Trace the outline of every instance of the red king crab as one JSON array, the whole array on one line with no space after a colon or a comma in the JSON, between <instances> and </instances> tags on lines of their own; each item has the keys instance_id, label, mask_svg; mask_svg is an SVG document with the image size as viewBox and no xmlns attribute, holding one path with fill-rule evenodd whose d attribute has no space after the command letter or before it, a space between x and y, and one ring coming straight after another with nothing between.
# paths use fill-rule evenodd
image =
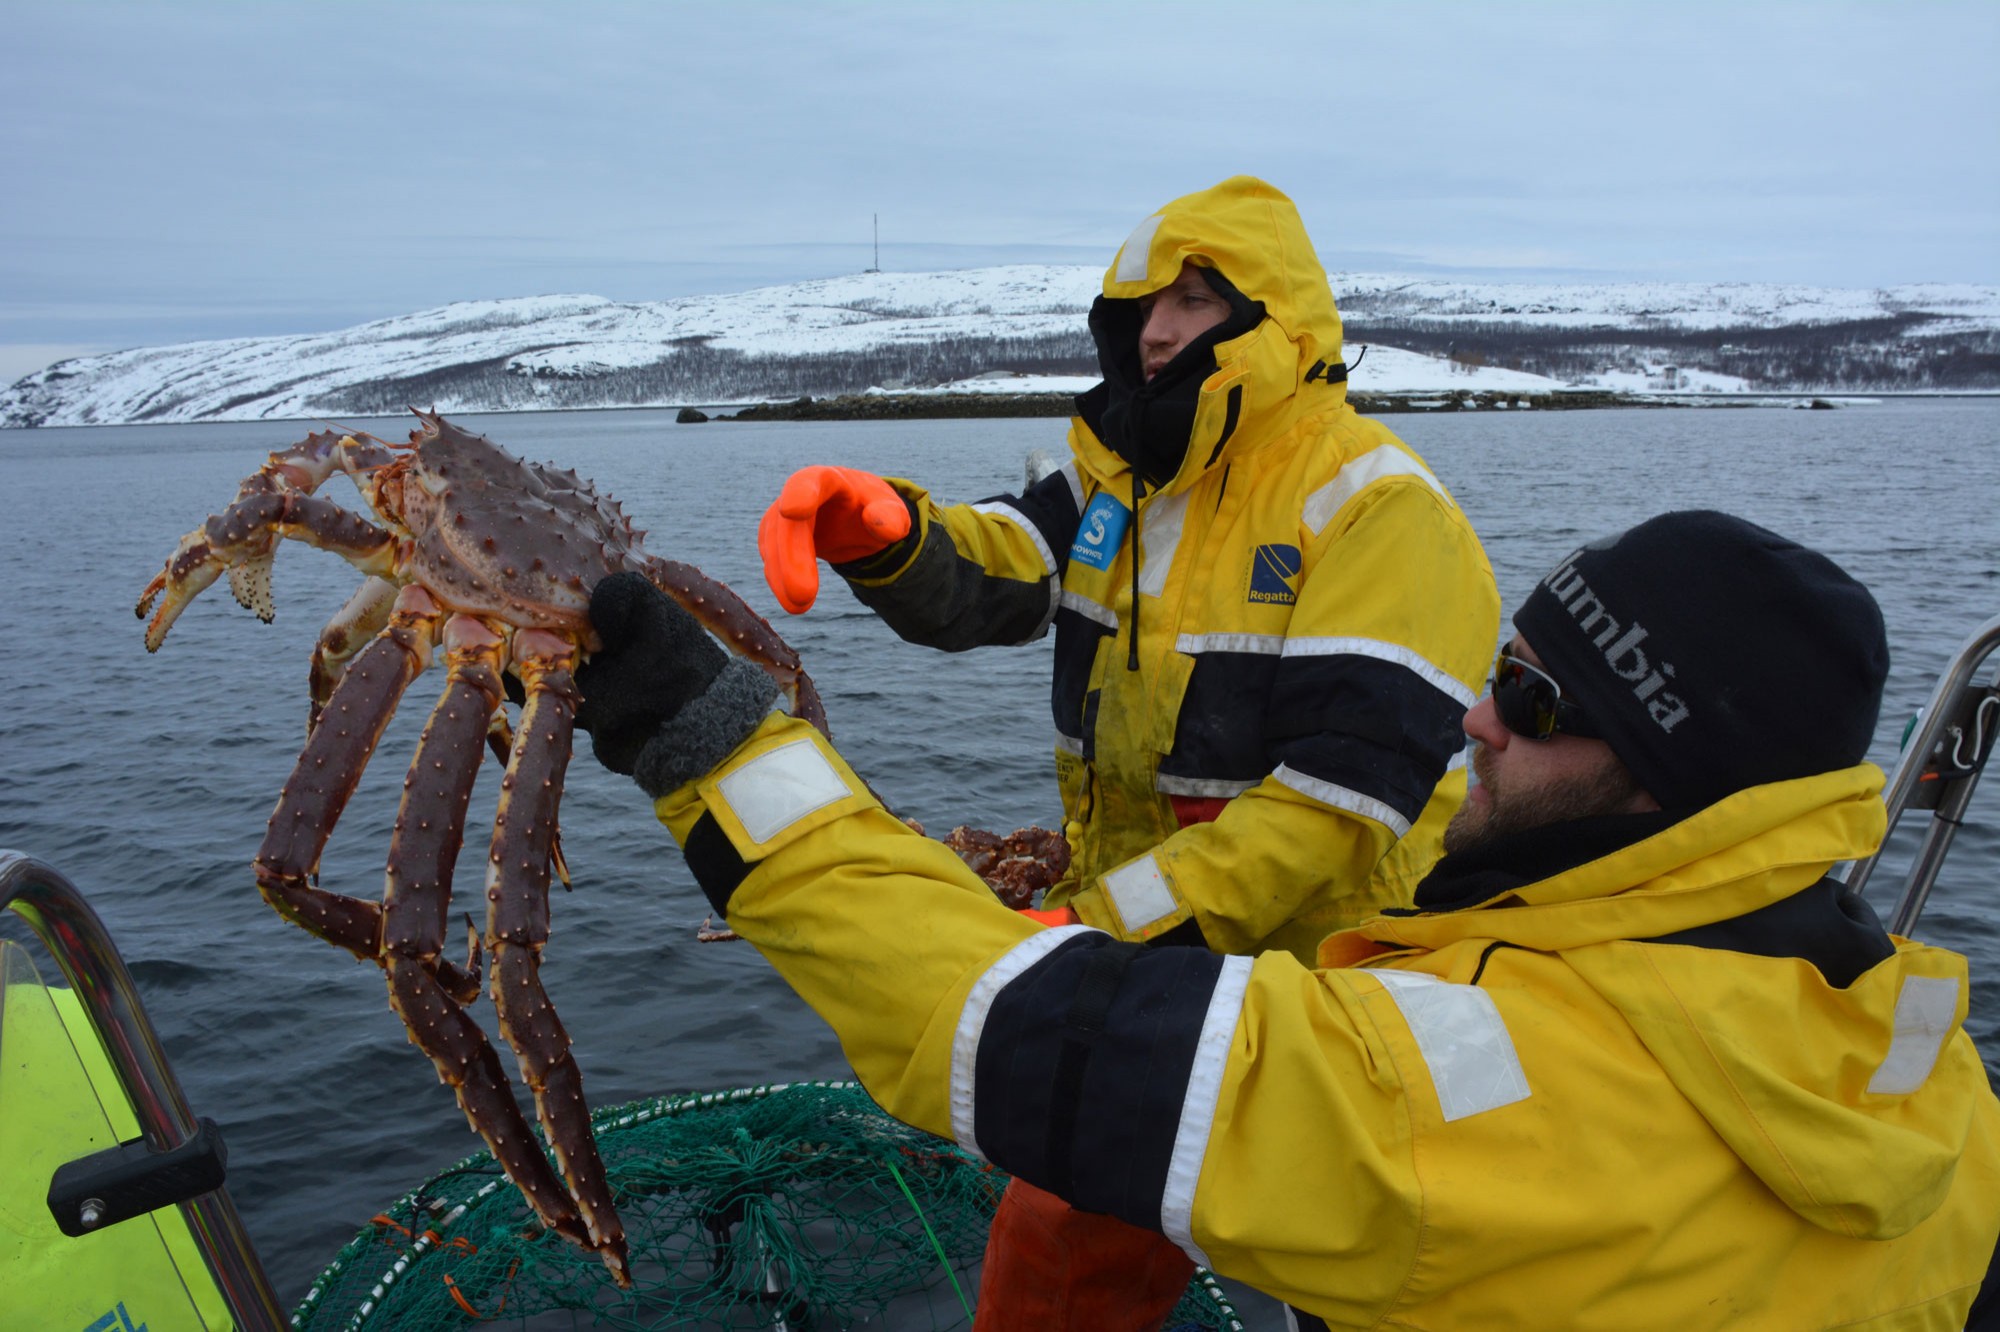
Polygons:
<instances>
[{"instance_id":1,"label":"red king crab","mask_svg":"<svg viewBox=\"0 0 2000 1332\"><path fill-rule=\"evenodd\" d=\"M596 645L586 616L591 585L627 568L644 574L733 648L767 668L787 691L795 712L824 727L819 701L795 654L738 595L688 565L647 555L621 508L574 474L523 461L432 414L405 444L326 430L278 452L243 482L234 502L187 536L140 596L140 617L164 594L144 640L155 651L186 604L225 571L239 603L271 620L270 566L282 537L338 552L367 577L322 633L311 658L308 739L273 812L254 864L260 893L287 920L385 969L391 1004L543 1223L600 1256L621 1285L629 1283L624 1235L596 1149L569 1040L538 980L539 956L547 939L550 872L567 877L557 841L557 815L578 698L571 671ZM405 781L380 904L318 887L318 860L401 696L441 650L447 674ZM463 967L442 957L451 879L484 742L506 763L486 872L485 950L491 954L490 992L563 1178L557 1179L521 1113L495 1050L465 1009L480 992L481 942L474 935ZM349 475L379 520L378 525L313 493L337 471ZM513 675L525 694L517 728L507 723L504 676Z\"/></svg>"}]
</instances>

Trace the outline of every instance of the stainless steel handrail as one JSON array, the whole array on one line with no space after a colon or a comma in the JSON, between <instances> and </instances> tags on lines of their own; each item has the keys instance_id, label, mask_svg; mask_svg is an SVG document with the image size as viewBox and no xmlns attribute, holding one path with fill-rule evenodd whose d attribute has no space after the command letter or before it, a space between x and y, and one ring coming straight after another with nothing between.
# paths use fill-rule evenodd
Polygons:
<instances>
[{"instance_id":1,"label":"stainless steel handrail","mask_svg":"<svg viewBox=\"0 0 2000 1332\"><path fill-rule=\"evenodd\" d=\"M1924 805L1933 811L1888 924L1892 933L1908 937L1923 909L1982 772L1984 754L1963 755L1972 765L1969 771L1945 776L1936 775L1941 746L1955 728L1964 729L1966 704L1972 701L1978 723L1983 701L2000 688L2000 676L1990 685L1974 680L1981 666L2000 649L2000 616L1977 629L1964 643L1940 675L1883 793L1889 821L1883 844L1874 855L1855 864L1845 880L1845 892L1859 895L1883 859L1890 833L1911 808L1927 772L1944 783L1935 802Z\"/></svg>"},{"instance_id":2,"label":"stainless steel handrail","mask_svg":"<svg viewBox=\"0 0 2000 1332\"><path fill-rule=\"evenodd\" d=\"M0 850L0 907L12 909L28 923L56 961L97 1032L151 1149L166 1150L181 1146L196 1132L196 1121L142 1005L130 973L100 919L71 882L47 864L17 851ZM225 1187L178 1205L236 1325L246 1332L276 1332L289 1324Z\"/></svg>"}]
</instances>

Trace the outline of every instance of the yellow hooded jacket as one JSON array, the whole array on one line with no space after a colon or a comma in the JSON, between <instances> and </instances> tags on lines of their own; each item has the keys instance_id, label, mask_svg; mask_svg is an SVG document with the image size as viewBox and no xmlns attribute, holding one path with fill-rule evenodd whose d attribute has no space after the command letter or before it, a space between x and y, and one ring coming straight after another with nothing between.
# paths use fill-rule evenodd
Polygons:
<instances>
[{"instance_id":1,"label":"yellow hooded jacket","mask_svg":"<svg viewBox=\"0 0 2000 1332\"><path fill-rule=\"evenodd\" d=\"M1124 939L1187 938L1190 921L1210 948L1241 954L1279 946L1307 961L1323 935L1402 901L1439 853L1440 831L1464 796L1461 719L1481 687L1498 635L1498 591L1475 533L1444 487L1412 450L1347 405L1340 322L1330 287L1292 202L1264 182L1238 177L1170 204L1132 233L1108 271L1095 315L1108 362L1137 356L1137 298L1172 284L1185 262L1221 271L1262 313L1214 348L1215 369L1192 386L1192 422L1177 472L1152 487L1101 437L1109 384L1083 397L1070 429L1071 462L1023 495L943 508L910 482L896 481L918 519L910 538L871 560L838 567L858 595L906 639L952 650L1056 635L1052 714L1073 877L1047 898ZM1182 823L1175 797L1221 806L1213 822Z\"/></svg>"},{"instance_id":2,"label":"yellow hooded jacket","mask_svg":"<svg viewBox=\"0 0 2000 1332\"><path fill-rule=\"evenodd\" d=\"M1886 936L1858 974L1826 976L1810 958L1733 943L1731 931L1764 911L1802 903L1834 863L1868 854L1883 834L1879 771L1868 765L1746 790L1605 855L1462 909L1384 917L1325 941L1317 970L1280 951L1249 958L1121 942L1085 926L1046 930L1001 907L950 851L903 828L804 723L774 716L713 774L657 803L709 897L831 1025L871 1095L897 1118L945 1136L1078 1206L1162 1231L1198 1261L1341 1328L1959 1328L2000 1237L2000 1108L1966 1034L1966 964L1956 953Z\"/></svg>"}]
</instances>

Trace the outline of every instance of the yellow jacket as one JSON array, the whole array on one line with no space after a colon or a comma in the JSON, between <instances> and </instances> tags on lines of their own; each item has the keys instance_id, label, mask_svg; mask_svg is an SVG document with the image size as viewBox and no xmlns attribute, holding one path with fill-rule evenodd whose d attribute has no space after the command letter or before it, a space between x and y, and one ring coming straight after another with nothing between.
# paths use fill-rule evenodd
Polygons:
<instances>
[{"instance_id":1,"label":"yellow jacket","mask_svg":"<svg viewBox=\"0 0 2000 1332\"><path fill-rule=\"evenodd\" d=\"M1186 938L1191 921L1210 948L1241 954L1279 946L1308 961L1324 934L1403 901L1438 854L1442 828L1464 796L1461 718L1477 695L1498 637L1499 605L1491 571L1471 526L1429 468L1386 429L1347 406L1340 323L1329 285L1291 201L1263 182L1240 177L1170 204L1130 237L1107 273L1094 323L1111 354L1136 354L1136 298L1172 283L1185 260L1217 269L1263 308L1253 327L1215 347L1217 369L1200 384L1180 468L1155 489L1099 437L1108 386L1084 396L1069 431L1071 462L1023 495L946 508L898 480L918 520L912 537L879 557L839 571L904 638L951 650L1056 635L1052 714L1073 877L1048 897L1122 939ZM1175 798L1221 805L1212 822L1182 823Z\"/></svg>"},{"instance_id":2,"label":"yellow jacket","mask_svg":"<svg viewBox=\"0 0 2000 1332\"><path fill-rule=\"evenodd\" d=\"M1461 909L1381 918L1325 941L1318 971L1279 951L1248 959L1189 948L1147 949L1081 926L1047 931L1001 907L948 850L901 827L804 723L774 716L715 773L657 803L709 897L832 1026L864 1084L884 1108L1082 1206L1165 1232L1196 1260L1340 1327L1959 1328L2000 1236L2000 1110L1963 1023L1968 986L1961 956L1875 932L1881 951L1859 974L1828 979L1811 960L1751 941L1759 914L1803 904L1832 864L1867 854L1881 838L1880 773L1870 765L1747 790L1608 854Z\"/></svg>"}]
</instances>

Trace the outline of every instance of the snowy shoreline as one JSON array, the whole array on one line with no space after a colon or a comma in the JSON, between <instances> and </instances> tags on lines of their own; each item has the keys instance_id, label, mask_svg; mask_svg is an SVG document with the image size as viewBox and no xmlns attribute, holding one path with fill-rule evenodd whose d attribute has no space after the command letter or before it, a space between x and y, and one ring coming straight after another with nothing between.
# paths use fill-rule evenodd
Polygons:
<instances>
[{"instance_id":1,"label":"snowy shoreline","mask_svg":"<svg viewBox=\"0 0 2000 1332\"><path fill-rule=\"evenodd\" d=\"M592 296L549 296L462 303L332 332L139 348L65 360L0 389L0 427L379 417L415 404L451 413L697 407L871 394L897 397L1080 392L1095 380L1095 354L1085 320L1101 275L1086 267L1018 266L937 273L872 273L710 297L633 304ZM1341 274L1350 395L1419 400L1470 394L1505 402L1575 407L1571 394L1615 395L1621 403L1762 401L1806 394L1878 396L2000 390L2000 288L1928 286L1871 291L1731 285L1485 286Z\"/></svg>"}]
</instances>

